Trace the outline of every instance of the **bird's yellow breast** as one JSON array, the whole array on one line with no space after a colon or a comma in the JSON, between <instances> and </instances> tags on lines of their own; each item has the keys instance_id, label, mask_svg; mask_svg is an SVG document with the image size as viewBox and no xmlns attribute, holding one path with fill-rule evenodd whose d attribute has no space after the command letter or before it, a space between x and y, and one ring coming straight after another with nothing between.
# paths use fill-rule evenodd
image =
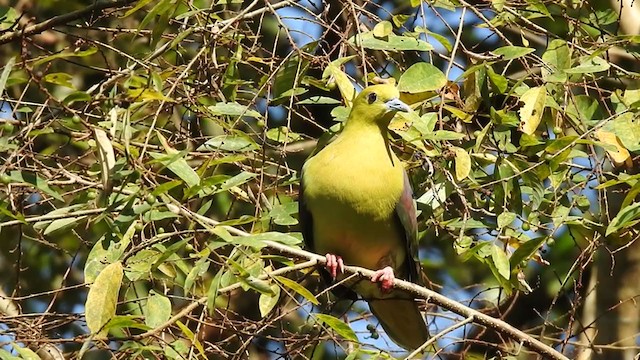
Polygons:
<instances>
[{"instance_id":1,"label":"bird's yellow breast","mask_svg":"<svg viewBox=\"0 0 640 360\"><path fill-rule=\"evenodd\" d=\"M346 137L340 137L306 162L304 170L305 182L304 194L306 205L312 216L315 248L318 253L330 253L342 256L347 264L376 269L384 265L399 266L405 257L404 234L399 230L395 221L395 209L404 187L404 171L400 162L388 147L383 137L372 132L349 138L349 142L345 141Z\"/></svg>"}]
</instances>

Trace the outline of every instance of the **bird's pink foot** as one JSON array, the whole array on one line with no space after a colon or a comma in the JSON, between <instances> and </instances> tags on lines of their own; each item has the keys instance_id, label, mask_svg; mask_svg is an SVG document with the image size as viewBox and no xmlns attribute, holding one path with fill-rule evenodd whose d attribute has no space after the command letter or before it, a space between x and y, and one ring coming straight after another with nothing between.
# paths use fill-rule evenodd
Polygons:
<instances>
[{"instance_id":1,"label":"bird's pink foot","mask_svg":"<svg viewBox=\"0 0 640 360\"><path fill-rule=\"evenodd\" d=\"M389 292L393 288L393 284L395 277L393 269L389 266L388 266L376 271L370 280L373 282L379 282L381 288L383 292Z\"/></svg>"},{"instance_id":2,"label":"bird's pink foot","mask_svg":"<svg viewBox=\"0 0 640 360\"><path fill-rule=\"evenodd\" d=\"M326 263L325 267L334 280L338 274L344 273L344 263L342 257L331 254L326 254Z\"/></svg>"}]
</instances>

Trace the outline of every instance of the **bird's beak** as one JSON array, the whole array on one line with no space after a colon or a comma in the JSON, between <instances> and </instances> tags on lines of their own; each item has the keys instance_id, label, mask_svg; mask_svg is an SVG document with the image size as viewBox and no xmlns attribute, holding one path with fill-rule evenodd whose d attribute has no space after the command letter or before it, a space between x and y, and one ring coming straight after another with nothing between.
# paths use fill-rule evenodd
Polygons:
<instances>
[{"instance_id":1,"label":"bird's beak","mask_svg":"<svg viewBox=\"0 0 640 360\"><path fill-rule=\"evenodd\" d=\"M407 112L411 111L411 108L406 104L397 98L395 98L390 100L385 103L387 109L391 112L391 111L396 112L398 111L403 112Z\"/></svg>"}]
</instances>

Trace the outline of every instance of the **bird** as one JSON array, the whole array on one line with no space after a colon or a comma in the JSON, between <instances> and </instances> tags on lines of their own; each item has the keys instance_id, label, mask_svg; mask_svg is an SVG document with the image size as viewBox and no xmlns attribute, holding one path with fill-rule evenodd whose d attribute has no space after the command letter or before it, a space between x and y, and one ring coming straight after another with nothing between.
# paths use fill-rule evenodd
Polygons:
<instances>
[{"instance_id":1,"label":"bird","mask_svg":"<svg viewBox=\"0 0 640 360\"><path fill-rule=\"evenodd\" d=\"M421 274L417 260L417 221L411 186L406 172L401 162L389 146L388 125L396 112L408 112L412 109L399 99L399 90L392 84L378 84L369 86L362 90L353 101L350 113L342 130L335 139L323 148L315 151L304 163L301 173L299 200L299 219L305 244L308 249L326 256L325 270L333 280L343 279L344 264L376 270L370 281L359 281L352 285L354 291L367 301L371 310L391 340L407 350L417 349L429 339L428 328L415 300L409 295L393 288L393 281L397 277L421 284Z\"/></svg>"}]
</instances>

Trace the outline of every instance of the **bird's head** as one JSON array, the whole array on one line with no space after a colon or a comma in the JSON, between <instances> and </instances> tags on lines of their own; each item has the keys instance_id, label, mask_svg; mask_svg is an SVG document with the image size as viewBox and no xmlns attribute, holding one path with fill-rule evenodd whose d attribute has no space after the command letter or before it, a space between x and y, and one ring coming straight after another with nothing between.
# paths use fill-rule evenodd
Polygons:
<instances>
[{"instance_id":1,"label":"bird's head","mask_svg":"<svg viewBox=\"0 0 640 360\"><path fill-rule=\"evenodd\" d=\"M411 110L409 106L403 102L399 100L399 92L394 85L386 84L379 84L370 86L361 91L355 99L353 105L348 122L357 122L374 123L379 126L387 127L394 115L398 112L408 112Z\"/></svg>"}]
</instances>

